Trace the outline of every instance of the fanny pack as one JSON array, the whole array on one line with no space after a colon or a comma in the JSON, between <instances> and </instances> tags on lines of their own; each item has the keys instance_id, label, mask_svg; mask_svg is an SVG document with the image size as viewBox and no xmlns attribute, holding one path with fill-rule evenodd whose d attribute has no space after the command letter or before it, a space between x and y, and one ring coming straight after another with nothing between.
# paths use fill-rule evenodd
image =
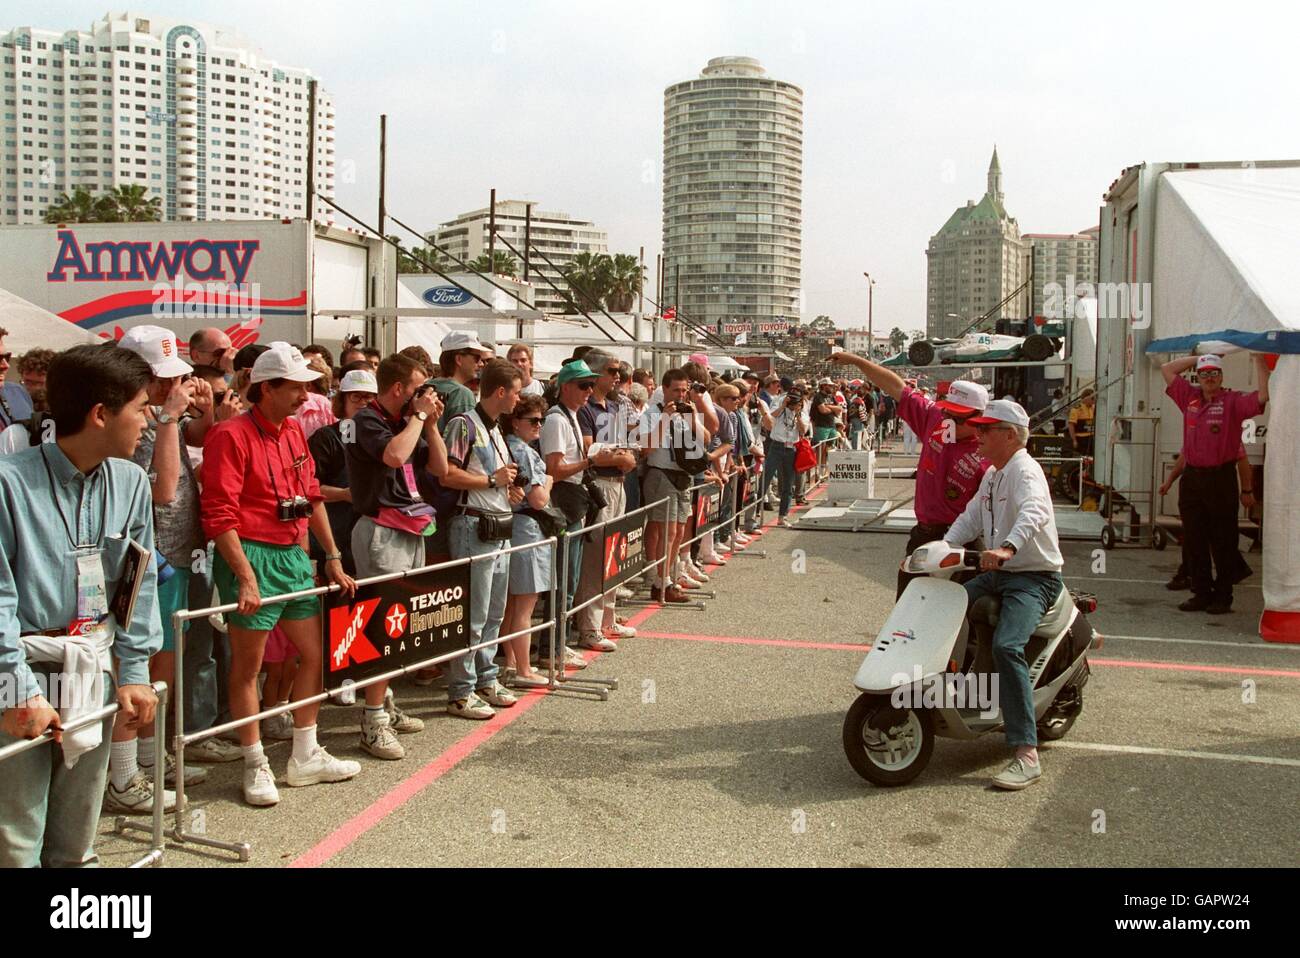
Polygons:
<instances>
[{"instance_id":1,"label":"fanny pack","mask_svg":"<svg viewBox=\"0 0 1300 958\"><path fill-rule=\"evenodd\" d=\"M664 469L660 467L649 467L663 474L677 491L687 491L691 485L691 475L680 471Z\"/></svg>"},{"instance_id":2,"label":"fanny pack","mask_svg":"<svg viewBox=\"0 0 1300 958\"><path fill-rule=\"evenodd\" d=\"M514 513L510 511L501 512L488 510L466 510L466 514L477 518L477 534L480 541L487 542L497 542L511 539L513 534L513 527Z\"/></svg>"}]
</instances>

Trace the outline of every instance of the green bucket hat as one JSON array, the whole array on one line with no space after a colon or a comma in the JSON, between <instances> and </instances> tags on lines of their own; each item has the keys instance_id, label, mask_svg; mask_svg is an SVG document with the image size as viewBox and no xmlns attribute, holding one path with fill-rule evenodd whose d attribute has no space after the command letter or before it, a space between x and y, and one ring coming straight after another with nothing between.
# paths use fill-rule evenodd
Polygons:
<instances>
[{"instance_id":1,"label":"green bucket hat","mask_svg":"<svg viewBox=\"0 0 1300 958\"><path fill-rule=\"evenodd\" d=\"M557 378L557 384L562 385L569 382L588 380L594 380L600 377L591 370L584 360L579 359L568 363L562 366Z\"/></svg>"}]
</instances>

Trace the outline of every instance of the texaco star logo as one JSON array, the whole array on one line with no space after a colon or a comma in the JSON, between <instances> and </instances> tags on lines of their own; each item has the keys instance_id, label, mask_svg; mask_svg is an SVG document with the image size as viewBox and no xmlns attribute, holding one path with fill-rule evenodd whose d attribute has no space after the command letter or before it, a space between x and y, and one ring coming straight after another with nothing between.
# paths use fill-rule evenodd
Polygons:
<instances>
[{"instance_id":1,"label":"texaco star logo","mask_svg":"<svg viewBox=\"0 0 1300 958\"><path fill-rule=\"evenodd\" d=\"M404 634L408 615L407 611L401 603L394 603L390 608L385 619L385 628L389 637L395 639L399 638Z\"/></svg>"}]
</instances>

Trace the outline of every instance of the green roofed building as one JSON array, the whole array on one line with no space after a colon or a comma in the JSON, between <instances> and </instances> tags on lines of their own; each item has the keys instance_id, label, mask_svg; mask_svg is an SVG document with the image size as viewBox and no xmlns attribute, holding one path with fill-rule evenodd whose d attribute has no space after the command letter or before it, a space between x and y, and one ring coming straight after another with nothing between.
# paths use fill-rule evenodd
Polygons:
<instances>
[{"instance_id":1,"label":"green roofed building","mask_svg":"<svg viewBox=\"0 0 1300 958\"><path fill-rule=\"evenodd\" d=\"M927 338L952 337L1017 289L1023 280L1024 248L1016 220L1005 209L1000 164L995 146L987 176L987 191L978 202L970 201L956 210L930 240L927 250ZM1023 297L1017 297L992 315L989 320L1000 318L1024 318Z\"/></svg>"}]
</instances>

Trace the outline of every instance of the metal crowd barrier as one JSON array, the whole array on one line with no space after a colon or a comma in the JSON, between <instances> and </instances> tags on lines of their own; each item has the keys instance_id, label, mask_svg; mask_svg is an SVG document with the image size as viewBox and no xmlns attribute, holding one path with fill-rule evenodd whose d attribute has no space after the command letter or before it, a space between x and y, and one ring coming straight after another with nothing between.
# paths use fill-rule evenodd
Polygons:
<instances>
[{"instance_id":1,"label":"metal crowd barrier","mask_svg":"<svg viewBox=\"0 0 1300 958\"><path fill-rule=\"evenodd\" d=\"M196 733L185 734L183 709L177 709L174 749L178 770L184 768L184 749L188 745L306 705L324 701L338 693L339 689L325 689L316 695L261 711L249 717L233 720ZM552 657L555 649L557 619L553 614L549 620L523 630L394 669L346 686L351 692L394 679L409 673L471 654L483 648L492 647L521 636L549 629ZM178 771L176 789L175 824L165 835L178 844L190 843L237 853L240 861L247 862L251 854L251 843L222 841L186 829L184 775ZM544 547L552 549L552 557L556 558L556 538L552 537L535 543L504 548L480 555L426 565L401 572L384 574L356 580L358 587L403 579L415 575L486 561L494 561L498 556ZM217 613L235 612L238 607L236 602L199 610L179 609L173 616L173 632L176 644L176 699L183 702L184 686L183 669L185 622ZM263 606L340 591L339 585L329 585L262 599ZM559 576L552 575L549 609L556 609L556 584Z\"/></svg>"},{"instance_id":2,"label":"metal crowd barrier","mask_svg":"<svg viewBox=\"0 0 1300 958\"><path fill-rule=\"evenodd\" d=\"M133 868L155 867L161 864L164 853L164 830L163 826L166 764L165 749L159 749L154 767L153 781L154 791L152 826L147 828L129 821L123 815L115 818L115 829L119 834L129 830L148 831L152 837L149 853L128 867ZM168 688L165 682L153 682L152 686L158 698L154 721L155 743L161 745L165 740L165 720L168 697ZM53 742L53 732L48 730L33 739L18 741L0 749L0 764L17 755ZM116 702L90 713L62 728L62 733L66 734L91 726L117 714L121 707ZM177 759L177 781L183 781L182 767ZM106 734L111 738L111 728Z\"/></svg>"}]
</instances>

